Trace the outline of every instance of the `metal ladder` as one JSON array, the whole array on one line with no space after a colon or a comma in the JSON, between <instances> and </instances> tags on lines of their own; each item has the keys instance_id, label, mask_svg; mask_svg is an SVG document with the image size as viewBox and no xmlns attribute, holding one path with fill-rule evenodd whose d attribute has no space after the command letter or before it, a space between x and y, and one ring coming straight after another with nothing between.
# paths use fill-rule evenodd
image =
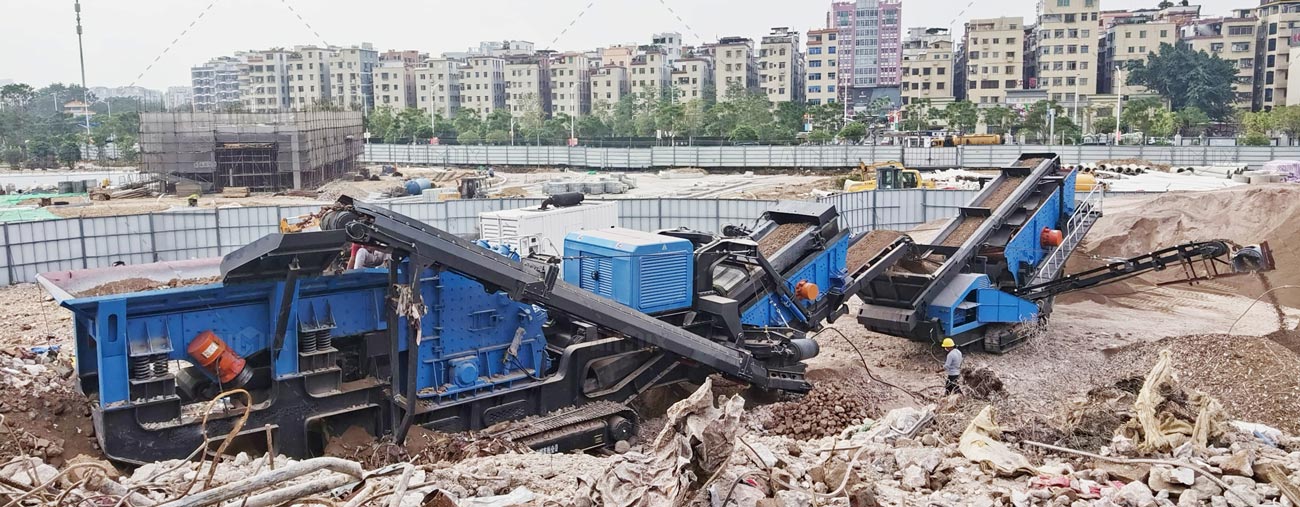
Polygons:
<instances>
[{"instance_id":1,"label":"metal ladder","mask_svg":"<svg viewBox=\"0 0 1300 507\"><path fill-rule=\"evenodd\" d=\"M1066 222L1066 234L1061 244L1053 249L1039 266L1027 285L1036 285L1054 280L1061 274L1068 259L1097 220L1101 217L1104 192L1100 185L1096 185L1089 193L1077 201L1075 211Z\"/></svg>"}]
</instances>

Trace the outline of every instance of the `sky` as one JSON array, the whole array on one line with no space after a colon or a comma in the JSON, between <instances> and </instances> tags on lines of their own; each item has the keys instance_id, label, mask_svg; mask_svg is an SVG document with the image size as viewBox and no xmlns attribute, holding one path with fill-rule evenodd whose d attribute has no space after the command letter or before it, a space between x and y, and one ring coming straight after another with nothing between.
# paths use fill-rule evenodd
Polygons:
<instances>
[{"instance_id":1,"label":"sky","mask_svg":"<svg viewBox=\"0 0 1300 507\"><path fill-rule=\"evenodd\" d=\"M804 33L809 29L824 27L830 0L253 0L82 0L87 82L89 86L143 86L156 89L189 84L189 68L212 58L243 50L310 44L352 45L370 41L378 49L417 49L435 56L446 51L462 51L485 40L532 40L538 49L579 50L621 43L648 43L652 32L681 32L687 45L735 35L759 38L773 26L786 26ZM80 82L73 0L3 0L5 8L0 20L0 80L9 79L39 87L54 82ZM949 27L959 33L964 20L973 17L1034 16L1035 0L903 0L903 26ZM1257 4L1250 0L1204 0L1202 15L1224 15L1234 8ZM1157 2L1122 2L1103 0L1102 9L1153 7Z\"/></svg>"}]
</instances>

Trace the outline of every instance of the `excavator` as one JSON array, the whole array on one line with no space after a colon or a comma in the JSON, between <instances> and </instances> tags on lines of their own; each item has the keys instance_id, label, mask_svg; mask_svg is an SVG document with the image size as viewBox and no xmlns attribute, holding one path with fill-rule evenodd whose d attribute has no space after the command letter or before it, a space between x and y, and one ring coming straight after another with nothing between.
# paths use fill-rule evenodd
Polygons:
<instances>
[{"instance_id":1,"label":"excavator","mask_svg":"<svg viewBox=\"0 0 1300 507\"><path fill-rule=\"evenodd\" d=\"M843 188L844 192L854 192L884 189L932 189L936 188L934 181L922 177L919 171L905 168L900 161L886 161L869 165L859 160L858 167L858 172L855 176L860 175L864 181L858 181L851 179L846 179Z\"/></svg>"}]
</instances>

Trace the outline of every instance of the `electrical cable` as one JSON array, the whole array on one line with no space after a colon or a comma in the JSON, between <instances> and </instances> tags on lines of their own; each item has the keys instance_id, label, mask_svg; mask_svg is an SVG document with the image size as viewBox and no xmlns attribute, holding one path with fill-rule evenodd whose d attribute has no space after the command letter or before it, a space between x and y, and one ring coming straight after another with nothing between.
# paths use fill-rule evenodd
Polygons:
<instances>
[{"instance_id":1,"label":"electrical cable","mask_svg":"<svg viewBox=\"0 0 1300 507\"><path fill-rule=\"evenodd\" d=\"M1231 336L1236 324L1252 309L1254 305L1260 301L1263 297L1272 293L1277 290L1290 288L1291 289L1300 288L1300 285L1282 285L1268 290L1262 293L1252 301L1252 302L1233 322L1225 334Z\"/></svg>"},{"instance_id":2,"label":"electrical cable","mask_svg":"<svg viewBox=\"0 0 1300 507\"><path fill-rule=\"evenodd\" d=\"M864 355L860 351L858 347L842 332L836 328L832 327L827 327L812 336L814 340L822 333L828 331L833 331L841 337L855 352L858 356L866 373L872 380L905 393L915 401L919 403L928 402L934 400L922 394L896 385L876 377L869 367Z\"/></svg>"}]
</instances>

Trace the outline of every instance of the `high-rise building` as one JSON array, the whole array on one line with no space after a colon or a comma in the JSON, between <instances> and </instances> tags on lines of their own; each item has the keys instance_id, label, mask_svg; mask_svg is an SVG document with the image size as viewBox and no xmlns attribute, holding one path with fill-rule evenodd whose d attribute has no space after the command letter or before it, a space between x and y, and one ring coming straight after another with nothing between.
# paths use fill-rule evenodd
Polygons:
<instances>
[{"instance_id":1,"label":"high-rise building","mask_svg":"<svg viewBox=\"0 0 1300 507\"><path fill-rule=\"evenodd\" d=\"M239 58L231 57L217 57L202 65L191 67L191 86L193 90L193 107L195 111L219 111L236 107L242 107L240 92L241 68L244 64Z\"/></svg>"},{"instance_id":2,"label":"high-rise building","mask_svg":"<svg viewBox=\"0 0 1300 507\"><path fill-rule=\"evenodd\" d=\"M1260 21L1256 29L1253 107L1257 110L1267 110L1277 106L1284 105L1288 102L1289 52L1291 46L1300 46L1300 38L1293 39L1293 33L1300 36L1300 0L1264 2L1253 10L1256 18Z\"/></svg>"},{"instance_id":3,"label":"high-rise building","mask_svg":"<svg viewBox=\"0 0 1300 507\"><path fill-rule=\"evenodd\" d=\"M505 93L504 59L496 56L476 56L468 59L467 63L460 67L460 82L461 86L460 107L476 110L481 116L486 116L496 110L506 108Z\"/></svg>"},{"instance_id":4,"label":"high-rise building","mask_svg":"<svg viewBox=\"0 0 1300 507\"><path fill-rule=\"evenodd\" d=\"M961 77L957 84L960 89L958 95L965 100L979 104L999 104L1005 102L1007 90L1022 89L1025 84L1024 74L1026 53L1024 36L1026 32L1023 18L1017 17L999 17L966 21L964 39L957 63Z\"/></svg>"},{"instance_id":5,"label":"high-rise building","mask_svg":"<svg viewBox=\"0 0 1300 507\"><path fill-rule=\"evenodd\" d=\"M331 54L329 61L329 71L332 75L330 82L332 89L332 99L335 104L350 110L368 111L374 107L373 84L373 71L379 61L378 54L368 42L357 46L338 48Z\"/></svg>"},{"instance_id":6,"label":"high-rise building","mask_svg":"<svg viewBox=\"0 0 1300 507\"><path fill-rule=\"evenodd\" d=\"M292 108L290 101L289 86L289 60L294 53L289 50L278 48L269 50L240 53L241 58L246 64L241 67L240 82L240 97L243 103L243 111L258 113L288 111Z\"/></svg>"},{"instance_id":7,"label":"high-rise building","mask_svg":"<svg viewBox=\"0 0 1300 507\"><path fill-rule=\"evenodd\" d=\"M666 32L664 33L657 33L652 35L652 45L660 46L665 52L670 64L681 58L682 58L682 34L675 32Z\"/></svg>"},{"instance_id":8,"label":"high-rise building","mask_svg":"<svg viewBox=\"0 0 1300 507\"><path fill-rule=\"evenodd\" d=\"M427 114L440 116L447 119L454 118L461 105L461 63L455 60L442 58L431 59L414 67L417 103L419 108Z\"/></svg>"},{"instance_id":9,"label":"high-rise building","mask_svg":"<svg viewBox=\"0 0 1300 507\"><path fill-rule=\"evenodd\" d=\"M761 39L759 54L759 86L773 103L786 102L804 102L805 59L801 49L800 34L785 27L774 27L769 34Z\"/></svg>"},{"instance_id":10,"label":"high-rise building","mask_svg":"<svg viewBox=\"0 0 1300 507\"><path fill-rule=\"evenodd\" d=\"M1035 39L1037 46L1037 77L1036 88L1046 91L1049 99L1064 104L1073 103L1078 93L1080 102L1097 93L1099 16L1099 0L1039 0Z\"/></svg>"},{"instance_id":11,"label":"high-rise building","mask_svg":"<svg viewBox=\"0 0 1300 507\"><path fill-rule=\"evenodd\" d=\"M679 100L683 101L716 99L715 93L713 61L709 58L704 56L688 56L677 60L674 64L673 77L672 81L677 91Z\"/></svg>"},{"instance_id":12,"label":"high-rise building","mask_svg":"<svg viewBox=\"0 0 1300 507\"><path fill-rule=\"evenodd\" d=\"M591 107L593 112L610 110L624 96L630 92L627 68L621 66L611 65L605 65L592 70L589 77L590 81Z\"/></svg>"},{"instance_id":13,"label":"high-rise building","mask_svg":"<svg viewBox=\"0 0 1300 507\"><path fill-rule=\"evenodd\" d=\"M167 88L166 92L163 98L163 103L166 109L174 111L189 111L193 110L193 89L189 86L172 86Z\"/></svg>"},{"instance_id":14,"label":"high-rise building","mask_svg":"<svg viewBox=\"0 0 1300 507\"><path fill-rule=\"evenodd\" d=\"M1117 19L1104 33L1100 41L1101 62L1098 71L1098 91L1102 93L1116 93L1120 90L1116 82L1118 68L1127 69L1131 63L1146 62L1148 55L1158 53L1162 44L1177 45L1178 27L1176 23L1165 21L1157 21L1153 18L1135 17ZM1123 90L1126 94L1147 94L1145 87L1124 83Z\"/></svg>"},{"instance_id":15,"label":"high-rise building","mask_svg":"<svg viewBox=\"0 0 1300 507\"><path fill-rule=\"evenodd\" d=\"M669 62L667 52L658 46L642 46L639 53L633 57L629 69L629 80L632 93L640 94L652 99L656 98L667 91L672 77L672 67Z\"/></svg>"},{"instance_id":16,"label":"high-rise building","mask_svg":"<svg viewBox=\"0 0 1300 507\"><path fill-rule=\"evenodd\" d=\"M756 90L758 86L758 67L752 39L740 37L724 37L715 44L708 45L707 51L711 51L714 61L714 81L716 88L716 97L719 102L729 100L728 93L734 88L744 91Z\"/></svg>"},{"instance_id":17,"label":"high-rise building","mask_svg":"<svg viewBox=\"0 0 1300 507\"><path fill-rule=\"evenodd\" d=\"M297 46L287 60L289 103L288 110L305 110L323 105L331 102L331 88L329 63L333 49L313 46Z\"/></svg>"},{"instance_id":18,"label":"high-rise building","mask_svg":"<svg viewBox=\"0 0 1300 507\"><path fill-rule=\"evenodd\" d=\"M374 69L374 97L376 107L388 107L398 111L411 107L417 107L416 90L416 71L400 60L382 62L379 67Z\"/></svg>"},{"instance_id":19,"label":"high-rise building","mask_svg":"<svg viewBox=\"0 0 1300 507\"><path fill-rule=\"evenodd\" d=\"M505 68L506 104L513 116L521 116L535 112L539 112L543 118L548 117L552 112L551 94L550 59L548 54L542 53L526 56L508 56Z\"/></svg>"},{"instance_id":20,"label":"high-rise building","mask_svg":"<svg viewBox=\"0 0 1300 507\"><path fill-rule=\"evenodd\" d=\"M902 0L856 0L856 2L833 2L829 21L840 31L839 36L841 61L839 67L844 102L856 109L862 109L877 98L894 98L901 83L902 43L901 38Z\"/></svg>"},{"instance_id":21,"label":"high-rise building","mask_svg":"<svg viewBox=\"0 0 1300 507\"><path fill-rule=\"evenodd\" d=\"M835 103L839 101L839 64L840 60L839 47L839 30L834 28L808 30L807 34L806 67L805 82L806 80L805 100L812 105Z\"/></svg>"},{"instance_id":22,"label":"high-rise building","mask_svg":"<svg viewBox=\"0 0 1300 507\"><path fill-rule=\"evenodd\" d=\"M1259 22L1251 9L1239 9L1230 17L1205 19L1192 23L1183 25L1180 30L1181 43L1196 51L1203 51L1234 63L1237 69L1236 79L1233 84L1236 107L1247 109L1251 108L1255 74L1255 54L1256 32ZM1293 95L1288 92L1288 99Z\"/></svg>"},{"instance_id":23,"label":"high-rise building","mask_svg":"<svg viewBox=\"0 0 1300 507\"><path fill-rule=\"evenodd\" d=\"M908 36L903 45L901 95L904 105L918 100L927 99L933 102L944 103L951 102L954 97L953 86L953 41L948 29L918 27L909 29Z\"/></svg>"},{"instance_id":24,"label":"high-rise building","mask_svg":"<svg viewBox=\"0 0 1300 507\"><path fill-rule=\"evenodd\" d=\"M580 117L590 113L591 108L590 81L590 64L585 54L578 52L560 53L553 56L550 63L551 91L551 104L553 114L564 114L573 117Z\"/></svg>"}]
</instances>

